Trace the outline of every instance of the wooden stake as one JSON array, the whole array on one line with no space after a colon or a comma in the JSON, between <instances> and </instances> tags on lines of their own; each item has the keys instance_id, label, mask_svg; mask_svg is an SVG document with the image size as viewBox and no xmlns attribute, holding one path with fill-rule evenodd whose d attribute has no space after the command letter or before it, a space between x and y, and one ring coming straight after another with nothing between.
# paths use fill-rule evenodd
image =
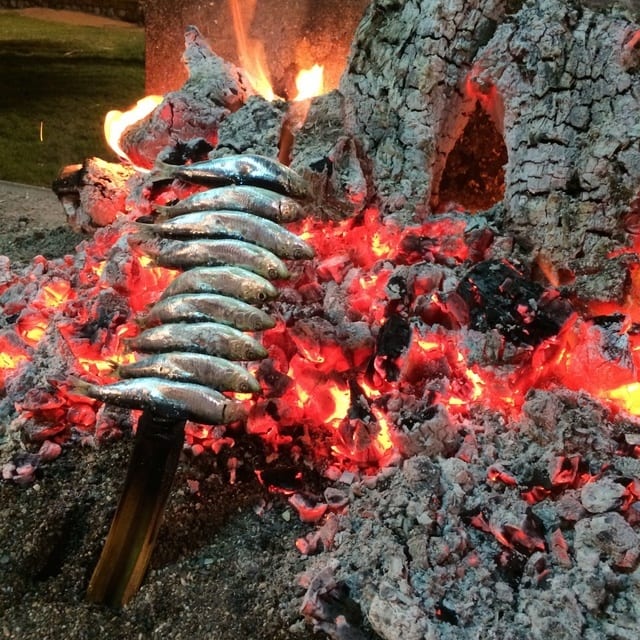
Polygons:
<instances>
[{"instance_id":1,"label":"wooden stake","mask_svg":"<svg viewBox=\"0 0 640 640\"><path fill-rule=\"evenodd\" d=\"M102 552L88 586L87 597L89 601L118 607L124 605L138 590L143 580L152 554L165 505L170 492L184 438L185 421L171 421L145 411L139 421L123 491Z\"/></svg>"}]
</instances>

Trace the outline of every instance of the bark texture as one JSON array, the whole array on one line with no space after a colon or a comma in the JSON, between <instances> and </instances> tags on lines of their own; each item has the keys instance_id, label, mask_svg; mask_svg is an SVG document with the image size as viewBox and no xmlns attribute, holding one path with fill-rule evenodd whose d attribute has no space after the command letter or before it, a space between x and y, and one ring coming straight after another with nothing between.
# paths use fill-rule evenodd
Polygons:
<instances>
[{"instance_id":1,"label":"bark texture","mask_svg":"<svg viewBox=\"0 0 640 640\"><path fill-rule=\"evenodd\" d=\"M372 181L383 212L409 222L430 213L430 203L437 202L439 186L448 156L478 104L488 113L504 139L508 158L505 170L504 201L494 222L517 240L528 256L536 255L553 264L556 274L592 271L614 249L629 243L635 230L638 188L640 184L640 91L636 82L640 68L640 37L632 2L623 5L555 0L534 0L521 5L500 0L442 2L381 0L372 3L357 32L348 69L341 82L348 130L372 164Z\"/></svg>"}]
</instances>

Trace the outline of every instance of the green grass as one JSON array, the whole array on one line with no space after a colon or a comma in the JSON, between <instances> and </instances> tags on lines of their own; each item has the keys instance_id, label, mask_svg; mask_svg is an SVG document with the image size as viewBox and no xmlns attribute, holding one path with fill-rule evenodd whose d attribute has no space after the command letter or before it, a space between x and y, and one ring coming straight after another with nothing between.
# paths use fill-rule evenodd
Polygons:
<instances>
[{"instance_id":1,"label":"green grass","mask_svg":"<svg viewBox=\"0 0 640 640\"><path fill-rule=\"evenodd\" d=\"M115 160L114 156L105 143L102 129L106 112L112 109L126 109L144 95L144 33L142 29L113 27L103 28L67 25L24 17L13 11L0 11L0 179L36 185L49 186L63 166L82 162L86 157L98 156L106 160Z\"/></svg>"}]
</instances>

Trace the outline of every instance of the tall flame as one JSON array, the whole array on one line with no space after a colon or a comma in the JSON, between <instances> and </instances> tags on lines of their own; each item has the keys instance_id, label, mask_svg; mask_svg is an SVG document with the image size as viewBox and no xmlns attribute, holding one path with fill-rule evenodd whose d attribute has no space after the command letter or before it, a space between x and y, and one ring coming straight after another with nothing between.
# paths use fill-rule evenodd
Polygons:
<instances>
[{"instance_id":1,"label":"tall flame","mask_svg":"<svg viewBox=\"0 0 640 640\"><path fill-rule=\"evenodd\" d=\"M260 41L248 39L239 0L229 0L233 23L239 60L254 89L268 101L274 100L275 96L266 67L264 48Z\"/></svg>"}]
</instances>

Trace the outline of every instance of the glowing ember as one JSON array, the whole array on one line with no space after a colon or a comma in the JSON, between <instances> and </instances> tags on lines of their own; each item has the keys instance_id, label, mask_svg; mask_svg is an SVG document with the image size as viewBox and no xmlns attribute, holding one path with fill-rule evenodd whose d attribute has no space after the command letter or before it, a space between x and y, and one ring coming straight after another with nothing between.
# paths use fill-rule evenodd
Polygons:
<instances>
[{"instance_id":1,"label":"glowing ember","mask_svg":"<svg viewBox=\"0 0 640 640\"><path fill-rule=\"evenodd\" d=\"M120 141L123 134L127 129L147 116L162 102L163 96L151 95L138 100L135 106L124 112L117 110L112 110L107 113L104 124L104 129L106 141L113 150L121 159L129 164L133 164L120 145ZM134 167L140 171L146 171L147 169L140 167Z\"/></svg>"},{"instance_id":2,"label":"glowing ember","mask_svg":"<svg viewBox=\"0 0 640 640\"><path fill-rule=\"evenodd\" d=\"M269 310L278 324L260 336L270 357L252 369L264 388L263 396L235 396L248 404L247 432L262 438L271 456L284 448L300 450L317 465L374 471L402 453L401 426L406 417L443 411L452 422L464 420L476 406L516 417L529 389L558 386L587 392L614 408L640 416L640 388L635 377L640 365L640 336L630 319L621 319L614 332L574 313L556 335L520 352L517 361L505 367L470 360L474 337L464 326L464 314L455 310L456 298L443 290L441 265L460 266L470 263L463 218L440 216L421 225L402 229L381 221L377 210L370 208L359 218L335 222L307 219L290 227L316 248L315 264L298 270L290 281L281 284L284 302L275 301ZM127 339L139 333L136 316L157 300L178 272L159 267L125 240L132 227L124 220L98 231L92 240L82 245L83 260L51 265L38 258L33 267L48 276L4 306L5 314L16 320L0 337L0 382L5 385L16 377L45 338L63 340L67 373L107 383L116 379L118 366L136 359L127 349ZM86 436L111 432L112 427L97 404L73 395L65 378L52 380L48 389L32 389L20 404L22 417L37 422L31 439L57 438L60 443L73 429ZM532 505L560 485L578 487L590 479L574 460L565 459L554 473L548 487L533 487L521 493ZM234 446L234 440L224 428L189 424L185 440L194 453ZM515 529L490 530L506 546L539 545ZM505 470L494 468L487 480L513 487L518 481ZM28 275L14 285L17 291L39 279ZM160 203L173 196L159 193L153 196ZM327 306L329 291L337 307ZM464 460L474 454L461 451L458 456Z\"/></svg>"}]
</instances>

